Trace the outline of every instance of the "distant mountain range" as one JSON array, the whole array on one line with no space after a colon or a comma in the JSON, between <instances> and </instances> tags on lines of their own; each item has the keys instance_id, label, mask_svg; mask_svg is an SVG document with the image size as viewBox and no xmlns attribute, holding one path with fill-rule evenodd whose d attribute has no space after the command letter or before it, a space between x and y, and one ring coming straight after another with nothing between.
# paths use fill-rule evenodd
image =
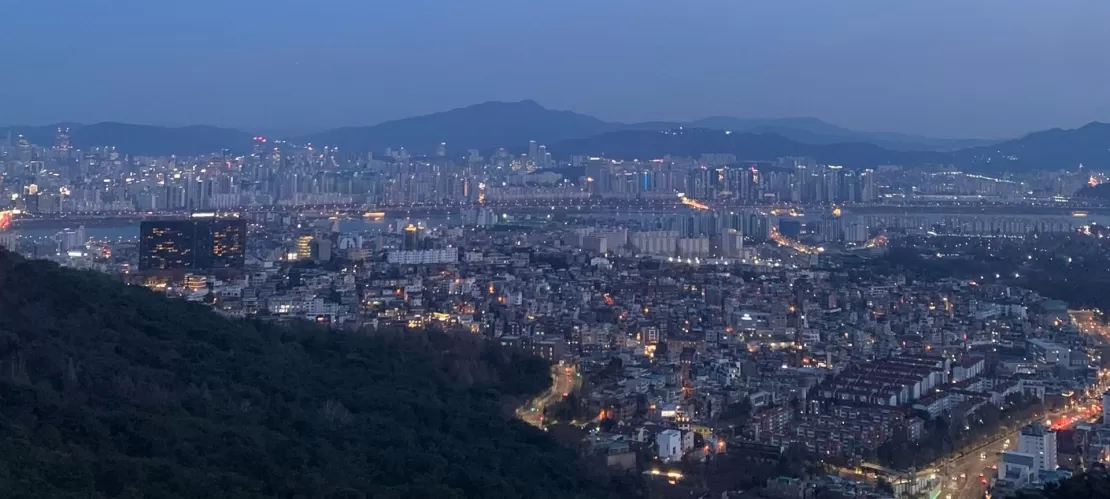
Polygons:
<instances>
[{"instance_id":1,"label":"distant mountain range","mask_svg":"<svg viewBox=\"0 0 1110 499\"><path fill-rule=\"evenodd\" d=\"M896 150L950 150L992 143L994 141L937 139L889 133L858 132L829 124L815 118L745 119L726 117L712 117L690 122L673 122L667 121L636 123L607 122L591 116L571 112L546 109L535 101L526 100L518 102L489 102L443 112L391 121L371 126L345 127L296 138L297 141L340 146L340 150L373 151L402 147L419 152L434 151L436 145L445 141L449 146L479 149L525 144L530 140L551 144L562 140L584 138L604 133L629 130L665 130L683 127L712 129L737 132L774 133L805 144L831 144L843 142L865 142Z\"/></svg>"},{"instance_id":2,"label":"distant mountain range","mask_svg":"<svg viewBox=\"0 0 1110 499\"><path fill-rule=\"evenodd\" d=\"M563 154L601 154L616 158L655 158L667 155L695 157L704 152L733 153L740 160L770 160L785 156L806 156L827 164L837 164L852 168L870 168L886 164L911 165L950 165L969 171L1011 172L1074 169L1081 165L1091 168L1110 169L1110 124L1095 122L1073 130L1054 129L991 145L971 147L953 151L906 151L889 149L867 142L806 143L791 139L777 133L733 133L707 129L688 129L664 131L629 130L608 133L582 139L570 139L549 147Z\"/></svg>"},{"instance_id":3,"label":"distant mountain range","mask_svg":"<svg viewBox=\"0 0 1110 499\"><path fill-rule=\"evenodd\" d=\"M883 132L861 132L830 124L816 118L746 119L727 117L711 117L691 122L686 126L749 133L774 133L805 144L831 144L847 142L862 142L877 145L887 149L911 151L926 150L946 151L991 144L998 141L977 139L942 139Z\"/></svg>"},{"instance_id":4,"label":"distant mountain range","mask_svg":"<svg viewBox=\"0 0 1110 499\"><path fill-rule=\"evenodd\" d=\"M532 101L513 102L490 102L433 114L390 121L371 126L345 127L290 139L294 142L338 146L341 151L380 152L389 147L396 149L403 147L415 153L432 153L438 144L445 142L456 152L464 152L468 149L482 149L526 145L531 140L549 144L567 139L592 136L620 128L596 118L567 111L549 110Z\"/></svg>"},{"instance_id":5,"label":"distant mountain range","mask_svg":"<svg viewBox=\"0 0 1110 499\"><path fill-rule=\"evenodd\" d=\"M941 162L951 153L893 151L873 144L858 142L846 142L830 144L805 144L774 133L738 133L700 128L687 128L664 131L630 130L611 132L583 139L572 139L555 144L552 149L568 155L603 155L607 157L630 159L648 159L666 156L695 157L707 152L735 154L740 161L764 161L786 156L806 156L828 164L838 164L855 168L870 167L885 164L903 164L911 160L915 163L930 163Z\"/></svg>"},{"instance_id":6,"label":"distant mountain range","mask_svg":"<svg viewBox=\"0 0 1110 499\"><path fill-rule=\"evenodd\" d=\"M1091 168L1105 169L1110 168L1110 123L1093 122L1077 129L1064 129L1056 128L1027 135L1021 138L990 145L963 149L955 153L954 163L965 167L1001 171L1025 171L1032 170L1073 169L1081 165Z\"/></svg>"},{"instance_id":7,"label":"distant mountain range","mask_svg":"<svg viewBox=\"0 0 1110 499\"><path fill-rule=\"evenodd\" d=\"M574 154L601 154L623 158L650 158L668 155L696 156L702 153L732 153L745 160L768 160L783 156L808 156L822 162L856 168L887 164L951 164L962 168L985 170L1017 170L1074 168L1081 163L1091 167L1110 168L1110 124L1092 123L1076 130L1053 129L998 143L972 139L939 139L891 133L858 132L810 118L758 119L714 117L688 122L615 123L572 112L547 109L533 101L490 102L433 114L384 122L377 125L339 128L302 136L282 137L292 143L335 146L350 153L381 152L388 148L405 148L416 154L431 154L439 143L446 142L452 155L461 155L468 149L488 150L503 147L521 153L533 139L561 158ZM93 125L70 124L72 144L79 149L111 145L126 153L140 155L195 155L227 149L240 153L249 150L254 133L202 125L176 128L101 122ZM46 145L53 143L57 125L44 127L9 127L13 134L24 134L35 144ZM0 135L9 130L0 126Z\"/></svg>"},{"instance_id":8,"label":"distant mountain range","mask_svg":"<svg viewBox=\"0 0 1110 499\"><path fill-rule=\"evenodd\" d=\"M310 134L280 137L293 142L335 146L354 152L379 152L388 147L397 148L404 147L417 153L430 153L440 142L446 142L455 151L519 146L533 140L546 144L624 130L665 130L686 127L757 133L773 133L806 144L833 144L843 142L864 142L895 150L949 150L992 143L984 140L938 139L889 133L858 132L827 123L815 118L745 119L718 116L687 122L662 121L639 123L607 122L594 117L567 111L550 110L533 101L489 102L433 114L390 121L370 126L343 127ZM0 133L23 134L35 144L52 144L58 126L70 126L73 146L83 149L98 146L113 145L132 154L198 154L226 148L241 151L248 149L254 133L210 126L164 127L105 122L91 125L66 123L39 127L0 127Z\"/></svg>"}]
</instances>

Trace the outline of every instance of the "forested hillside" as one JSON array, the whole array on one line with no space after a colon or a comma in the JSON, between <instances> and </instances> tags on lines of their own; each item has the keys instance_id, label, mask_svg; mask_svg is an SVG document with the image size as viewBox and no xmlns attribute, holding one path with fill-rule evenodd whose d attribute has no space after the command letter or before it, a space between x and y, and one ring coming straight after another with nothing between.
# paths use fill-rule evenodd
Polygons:
<instances>
[{"instance_id":1,"label":"forested hillside","mask_svg":"<svg viewBox=\"0 0 1110 499\"><path fill-rule=\"evenodd\" d=\"M504 417L501 405L504 394L525 397L546 387L547 365L470 339L430 334L385 338L226 320L198 305L167 299L145 289L112 282L106 277L0 253L0 496L7 498L396 498L553 498L637 496L616 482L636 484L635 480L586 475L573 453L557 446L545 433Z\"/></svg>"},{"instance_id":2,"label":"forested hillside","mask_svg":"<svg viewBox=\"0 0 1110 499\"><path fill-rule=\"evenodd\" d=\"M1100 467L1086 473L1067 479L1062 482L1048 485L1044 490L1034 491L1021 491L1015 499L1103 499L1110 498L1110 475L1105 468Z\"/></svg>"}]
</instances>

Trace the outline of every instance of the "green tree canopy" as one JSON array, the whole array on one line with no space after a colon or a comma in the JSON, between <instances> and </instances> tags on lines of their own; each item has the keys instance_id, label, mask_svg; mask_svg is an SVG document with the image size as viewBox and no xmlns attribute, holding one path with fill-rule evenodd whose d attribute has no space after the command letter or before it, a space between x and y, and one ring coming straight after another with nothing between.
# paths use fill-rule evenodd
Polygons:
<instances>
[{"instance_id":1,"label":"green tree canopy","mask_svg":"<svg viewBox=\"0 0 1110 499\"><path fill-rule=\"evenodd\" d=\"M200 305L167 299L146 289L117 283L102 275L65 269L0 253L0 488L6 498L436 498L555 498L636 496L612 478L585 473L573 452L557 446L545 433L504 416L502 395L530 396L546 386L549 368L544 362L477 341L428 333L393 337L369 337L314 328L228 321Z\"/></svg>"}]
</instances>

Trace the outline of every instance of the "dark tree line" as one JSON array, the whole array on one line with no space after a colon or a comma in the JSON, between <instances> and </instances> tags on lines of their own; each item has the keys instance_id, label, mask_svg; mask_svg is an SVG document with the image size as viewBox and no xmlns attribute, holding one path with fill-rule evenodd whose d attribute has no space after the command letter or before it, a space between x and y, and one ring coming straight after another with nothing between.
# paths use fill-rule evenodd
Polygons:
<instances>
[{"instance_id":1,"label":"dark tree line","mask_svg":"<svg viewBox=\"0 0 1110 499\"><path fill-rule=\"evenodd\" d=\"M1110 498L1110 473L1104 468L1099 467L1086 473L1068 479L1061 482L1047 485L1043 491L1022 491L1016 495L1016 499L1103 499Z\"/></svg>"},{"instance_id":2,"label":"dark tree line","mask_svg":"<svg viewBox=\"0 0 1110 499\"><path fill-rule=\"evenodd\" d=\"M585 471L572 451L559 447L544 433L504 416L502 401L507 394L525 398L547 387L547 363L483 343L434 333L367 336L312 328L228 321L199 305L164 298L143 288L123 286L97 274L61 269L51 264L0 254L0 495L6 498L443 498L533 498L636 497L637 481Z\"/></svg>"}]
</instances>

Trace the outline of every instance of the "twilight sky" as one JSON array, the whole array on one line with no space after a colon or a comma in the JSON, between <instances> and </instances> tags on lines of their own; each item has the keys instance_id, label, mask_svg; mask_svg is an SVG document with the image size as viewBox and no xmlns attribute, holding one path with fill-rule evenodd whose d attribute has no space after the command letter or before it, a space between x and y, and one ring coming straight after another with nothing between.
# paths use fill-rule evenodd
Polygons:
<instances>
[{"instance_id":1,"label":"twilight sky","mask_svg":"<svg viewBox=\"0 0 1110 499\"><path fill-rule=\"evenodd\" d=\"M4 2L0 19L0 124L42 124L60 121L121 121L172 125L198 123L269 129L309 129L366 124L493 100L535 99L544 105L622 121L693 119L713 114L748 118L814 116L849 128L951 137L1001 138L1050 127L1075 127L1095 120L1110 121L1110 3L1104 0L303 0L38 0Z\"/></svg>"}]
</instances>

